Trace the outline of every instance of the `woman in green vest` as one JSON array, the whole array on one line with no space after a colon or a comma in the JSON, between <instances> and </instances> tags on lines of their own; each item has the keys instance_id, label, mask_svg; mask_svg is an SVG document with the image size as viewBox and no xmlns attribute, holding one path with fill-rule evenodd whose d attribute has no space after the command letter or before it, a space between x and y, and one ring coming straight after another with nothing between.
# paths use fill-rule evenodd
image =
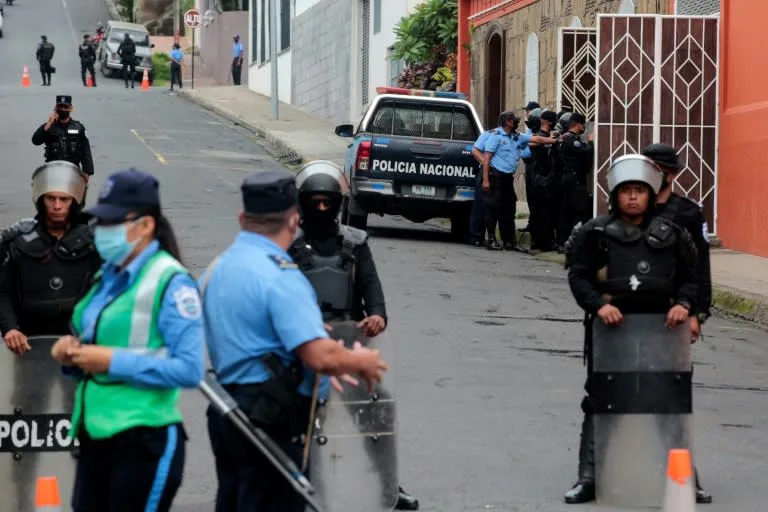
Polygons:
<instances>
[{"instance_id":1,"label":"woman in green vest","mask_svg":"<svg viewBox=\"0 0 768 512\"><path fill-rule=\"evenodd\" d=\"M203 337L200 299L195 282L180 262L178 247L171 226L161 212L157 180L149 174L132 169L112 174L105 183L96 206L85 212L93 217L95 246L105 262L88 294L76 305L72 319L73 336L61 337L52 349L52 356L71 374L79 379L72 421L72 434L78 436L80 447L72 507L75 512L151 512L168 511L182 480L186 438L177 404L181 388L194 388L199 384L204 372Z\"/></svg>"}]
</instances>

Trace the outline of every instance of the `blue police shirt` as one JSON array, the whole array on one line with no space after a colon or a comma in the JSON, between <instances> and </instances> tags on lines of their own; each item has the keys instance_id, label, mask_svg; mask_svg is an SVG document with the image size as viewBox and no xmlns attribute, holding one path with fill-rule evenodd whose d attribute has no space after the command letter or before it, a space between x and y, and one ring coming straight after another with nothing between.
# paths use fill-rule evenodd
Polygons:
<instances>
[{"instance_id":1,"label":"blue police shirt","mask_svg":"<svg viewBox=\"0 0 768 512\"><path fill-rule=\"evenodd\" d=\"M243 55L244 49L242 43L238 42L233 44L233 58L239 58Z\"/></svg>"},{"instance_id":2,"label":"blue police shirt","mask_svg":"<svg viewBox=\"0 0 768 512\"><path fill-rule=\"evenodd\" d=\"M171 52L171 56L176 62L181 63L183 60L184 55L182 51L179 49L173 49Z\"/></svg>"},{"instance_id":3,"label":"blue police shirt","mask_svg":"<svg viewBox=\"0 0 768 512\"><path fill-rule=\"evenodd\" d=\"M168 355L164 357L114 349L108 372L108 376L139 386L166 388L181 387L196 387L202 379L204 371L204 336L201 304L195 281L188 274L178 274L172 278L164 294L158 315L158 329L168 350ZM92 343L96 321L99 315L109 302L127 290L135 281L141 269L159 249L159 243L155 240L122 270L110 263L105 263L102 268L103 273L96 292L83 314L82 320L83 330L80 340L84 343ZM71 370L66 373L79 373Z\"/></svg>"},{"instance_id":4,"label":"blue police shirt","mask_svg":"<svg viewBox=\"0 0 768 512\"><path fill-rule=\"evenodd\" d=\"M520 158L525 159L533 157L530 149L530 146L526 145L523 149L521 153ZM531 128L527 128L525 132L525 134L529 135L533 135Z\"/></svg>"},{"instance_id":5,"label":"blue police shirt","mask_svg":"<svg viewBox=\"0 0 768 512\"><path fill-rule=\"evenodd\" d=\"M199 282L204 295L205 328L209 357L221 384L265 382L270 376L260 359L273 352L287 366L298 360L295 350L302 345L316 339L329 337L324 325L314 289L286 252L266 237L252 232L241 231L231 246L221 254L217 263L200 277ZM311 397L314 382L314 372L308 369L298 392ZM323 378L321 384L326 389L328 378Z\"/></svg>"},{"instance_id":6,"label":"blue police shirt","mask_svg":"<svg viewBox=\"0 0 768 512\"><path fill-rule=\"evenodd\" d=\"M495 130L490 130L482 132L476 141L473 146L481 152L485 150L485 145L487 141L491 134L495 132Z\"/></svg>"},{"instance_id":7,"label":"blue police shirt","mask_svg":"<svg viewBox=\"0 0 768 512\"><path fill-rule=\"evenodd\" d=\"M528 134L513 133L508 135L500 128L488 138L485 147L485 151L494 154L490 162L490 166L502 173L514 174L517 169L519 160L523 150L530 141L532 136ZM513 139L513 135L517 135L517 140Z\"/></svg>"}]
</instances>

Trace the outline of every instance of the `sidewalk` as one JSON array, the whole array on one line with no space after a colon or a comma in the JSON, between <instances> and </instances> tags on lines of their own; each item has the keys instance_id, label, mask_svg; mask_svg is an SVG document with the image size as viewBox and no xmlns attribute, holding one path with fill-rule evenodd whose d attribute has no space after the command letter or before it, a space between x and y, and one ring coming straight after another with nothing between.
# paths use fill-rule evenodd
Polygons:
<instances>
[{"instance_id":1,"label":"sidewalk","mask_svg":"<svg viewBox=\"0 0 768 512\"><path fill-rule=\"evenodd\" d=\"M342 165L349 140L336 136L333 123L312 116L288 105L280 104L280 120L272 120L269 98L253 92L242 86L197 87L194 91L185 89L180 95L246 128L267 140L281 161L294 164L319 159L327 159ZM712 248L711 261L713 285L713 305L717 310L768 326L768 259L724 249ZM564 256L554 253L540 253L535 257L560 264L564 263ZM518 210L528 211L524 208Z\"/></svg>"}]
</instances>

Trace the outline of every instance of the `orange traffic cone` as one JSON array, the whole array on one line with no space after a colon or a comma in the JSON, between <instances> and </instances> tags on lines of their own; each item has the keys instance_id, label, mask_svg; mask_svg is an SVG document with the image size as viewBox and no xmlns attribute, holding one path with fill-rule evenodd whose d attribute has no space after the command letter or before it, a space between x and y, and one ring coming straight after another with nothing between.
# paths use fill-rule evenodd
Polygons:
<instances>
[{"instance_id":1,"label":"orange traffic cone","mask_svg":"<svg viewBox=\"0 0 768 512\"><path fill-rule=\"evenodd\" d=\"M30 79L28 66L25 65L23 68L22 78L21 83L22 87L30 87L31 84Z\"/></svg>"},{"instance_id":2,"label":"orange traffic cone","mask_svg":"<svg viewBox=\"0 0 768 512\"><path fill-rule=\"evenodd\" d=\"M62 512L62 507L57 478L52 475L47 477L38 477L36 485L35 500L35 507L36 512Z\"/></svg>"},{"instance_id":3,"label":"orange traffic cone","mask_svg":"<svg viewBox=\"0 0 768 512\"><path fill-rule=\"evenodd\" d=\"M149 81L148 70L144 69L143 76L141 86L142 89L149 89Z\"/></svg>"},{"instance_id":4,"label":"orange traffic cone","mask_svg":"<svg viewBox=\"0 0 768 512\"><path fill-rule=\"evenodd\" d=\"M672 449L669 453L667 475L667 482L663 510L665 512L695 512L695 495L694 491L691 458L689 450L685 449Z\"/></svg>"},{"instance_id":5,"label":"orange traffic cone","mask_svg":"<svg viewBox=\"0 0 768 512\"><path fill-rule=\"evenodd\" d=\"M91 75L88 75L86 78L86 87L93 87L93 79Z\"/></svg>"}]
</instances>

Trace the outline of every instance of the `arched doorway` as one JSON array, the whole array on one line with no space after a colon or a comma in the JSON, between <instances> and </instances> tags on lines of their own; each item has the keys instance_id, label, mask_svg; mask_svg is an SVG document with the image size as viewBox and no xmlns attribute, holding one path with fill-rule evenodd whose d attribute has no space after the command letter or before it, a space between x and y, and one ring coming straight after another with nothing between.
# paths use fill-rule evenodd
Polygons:
<instances>
[{"instance_id":1,"label":"arched doorway","mask_svg":"<svg viewBox=\"0 0 768 512\"><path fill-rule=\"evenodd\" d=\"M487 49L486 112L484 124L486 128L495 127L499 116L502 110L504 91L503 54L503 41L500 33L495 33L489 38Z\"/></svg>"}]
</instances>

